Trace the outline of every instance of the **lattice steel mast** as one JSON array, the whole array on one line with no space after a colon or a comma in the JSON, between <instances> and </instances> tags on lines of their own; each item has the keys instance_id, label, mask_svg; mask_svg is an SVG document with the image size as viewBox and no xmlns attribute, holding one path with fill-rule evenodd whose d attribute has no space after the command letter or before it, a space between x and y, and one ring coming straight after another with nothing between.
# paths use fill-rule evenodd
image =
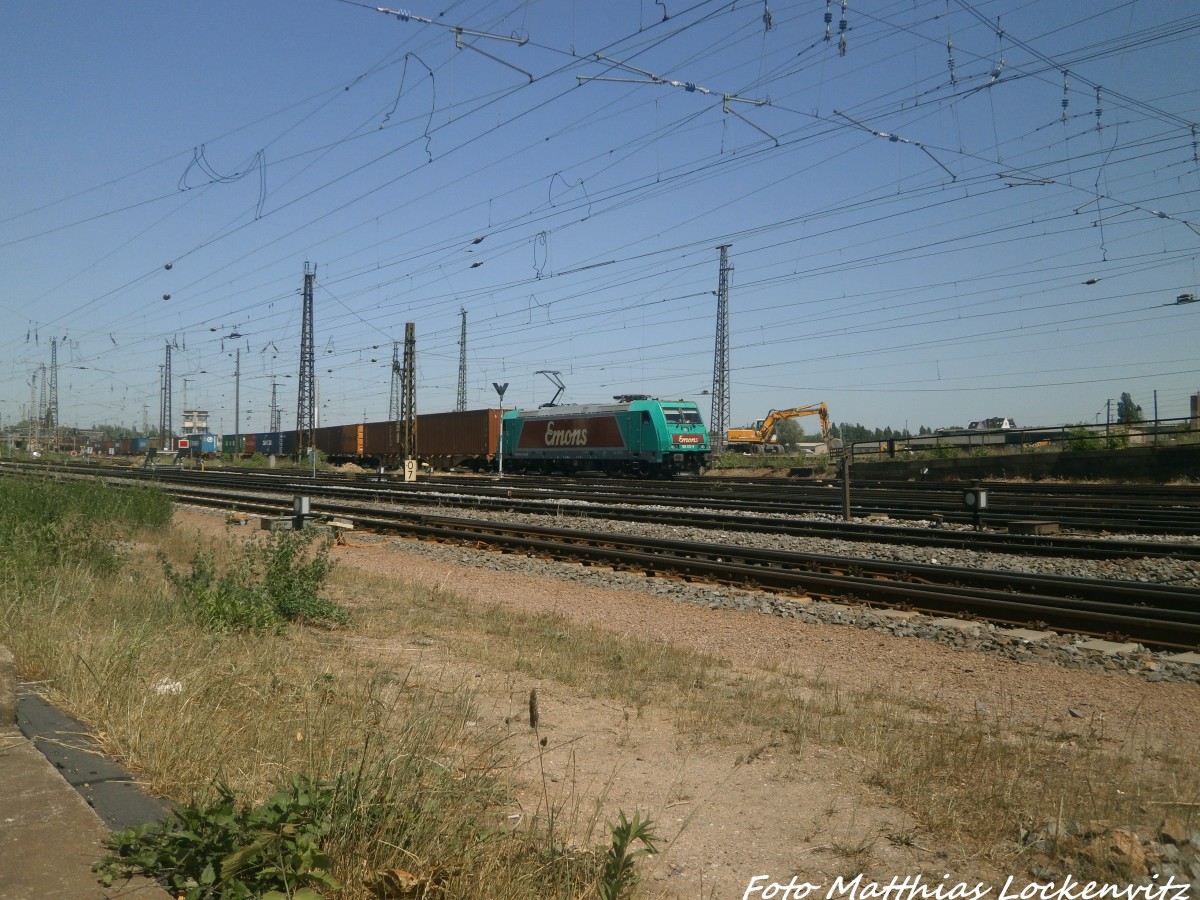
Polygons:
<instances>
[{"instance_id":1,"label":"lattice steel mast","mask_svg":"<svg viewBox=\"0 0 1200 900\"><path fill-rule=\"evenodd\" d=\"M456 411L465 411L467 407L467 357L466 353L467 341L467 313L465 308L460 308L461 324L459 348L460 347Z\"/></svg>"},{"instance_id":2,"label":"lattice steel mast","mask_svg":"<svg viewBox=\"0 0 1200 900\"><path fill-rule=\"evenodd\" d=\"M273 380L272 385L270 412L270 426L269 430L273 432L279 432L281 429L281 411L277 401L277 382Z\"/></svg>"},{"instance_id":3,"label":"lattice steel mast","mask_svg":"<svg viewBox=\"0 0 1200 900\"><path fill-rule=\"evenodd\" d=\"M169 453L173 448L172 438L173 432L171 352L172 348L168 341L165 348L165 358L162 371L161 397L159 435L162 450Z\"/></svg>"},{"instance_id":4,"label":"lattice steel mast","mask_svg":"<svg viewBox=\"0 0 1200 900\"><path fill-rule=\"evenodd\" d=\"M711 445L715 451L724 450L729 424L730 400L730 367L728 321L728 302L729 274L733 269L728 264L728 245L719 245L720 263L717 311L715 356L714 361L712 410L709 424Z\"/></svg>"},{"instance_id":5,"label":"lattice steel mast","mask_svg":"<svg viewBox=\"0 0 1200 900\"><path fill-rule=\"evenodd\" d=\"M47 432L47 439L51 449L55 450L59 449L59 438L58 425L59 412L57 378L58 371L57 358L57 338L51 340L51 355L49 395L45 411L45 424Z\"/></svg>"},{"instance_id":6,"label":"lattice steel mast","mask_svg":"<svg viewBox=\"0 0 1200 900\"><path fill-rule=\"evenodd\" d=\"M38 422L38 427L37 440L40 446L42 442L46 439L45 424L46 411L48 406L47 399L47 370L44 363L39 366L40 374L39 384L40 384L37 414Z\"/></svg>"},{"instance_id":7,"label":"lattice steel mast","mask_svg":"<svg viewBox=\"0 0 1200 900\"><path fill-rule=\"evenodd\" d=\"M302 331L301 341L297 417L297 454L303 454L315 445L315 356L313 306L313 287L315 276L315 267L306 262L304 274Z\"/></svg>"},{"instance_id":8,"label":"lattice steel mast","mask_svg":"<svg viewBox=\"0 0 1200 900\"><path fill-rule=\"evenodd\" d=\"M401 383L402 379L402 371L400 349L401 345L399 341L394 341L391 368L391 381L390 388L388 420L395 423L401 418L402 395ZM399 443L399 433L397 429L396 442Z\"/></svg>"},{"instance_id":9,"label":"lattice steel mast","mask_svg":"<svg viewBox=\"0 0 1200 900\"><path fill-rule=\"evenodd\" d=\"M417 440L415 414L415 323L410 322L405 324L405 336L402 369L400 429L400 447L402 459L415 459L417 454Z\"/></svg>"},{"instance_id":10,"label":"lattice steel mast","mask_svg":"<svg viewBox=\"0 0 1200 900\"><path fill-rule=\"evenodd\" d=\"M39 374L36 368L31 375L30 384L30 399L27 414L27 428L26 449L31 450L38 444L38 425L40 412L37 405L38 397Z\"/></svg>"}]
</instances>

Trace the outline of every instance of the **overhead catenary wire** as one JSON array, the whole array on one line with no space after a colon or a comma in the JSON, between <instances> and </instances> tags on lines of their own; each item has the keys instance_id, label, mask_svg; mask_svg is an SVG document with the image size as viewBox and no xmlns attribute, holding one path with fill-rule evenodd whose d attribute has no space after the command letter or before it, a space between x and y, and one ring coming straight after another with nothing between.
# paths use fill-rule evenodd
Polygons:
<instances>
[{"instance_id":1,"label":"overhead catenary wire","mask_svg":"<svg viewBox=\"0 0 1200 900\"><path fill-rule=\"evenodd\" d=\"M593 196L593 186L591 178L583 176L582 173L568 175L566 170L561 170L563 182L567 183L568 178L572 184L586 185L588 200L586 207L571 204L566 206L558 206L555 210L555 215L566 213L575 208L581 215L586 215L593 219L599 210L595 205L597 196L603 197L603 193ZM848 204L841 210L830 211L832 216L845 216L847 227L859 227L887 220L876 215L869 215L857 214L857 225L851 224L851 217L855 214L853 205ZM528 228L530 233L534 235L541 234L554 235L556 239L556 248L558 245L557 238L563 233L561 224L550 225L545 221L540 222L534 217L530 217L521 227ZM658 184L637 186L631 183L627 199L630 205L645 201L641 198L648 198L658 193L665 193L665 189ZM1175 211L1171 209L1163 209L1154 203L1147 203L1139 197L1132 197L1133 208L1138 208L1138 215L1146 215L1155 211L1163 213L1167 216L1171 216ZM779 236L785 236L785 229L801 227L801 223L810 223L816 220L811 214L797 219L795 224L786 225L780 224L776 226ZM854 53L858 53L862 41L870 37L860 29L856 34L854 44ZM723 168L727 171L734 171L734 166L718 160L716 165L708 171L718 174ZM888 134L909 134L898 123L894 125L890 123L886 126ZM686 183L684 178L691 177L697 179L704 177L702 167L695 167L696 174L679 179L678 184ZM537 273L542 277L538 280L544 281L554 273L551 267L543 267L542 271ZM363 292L372 291L372 285L368 282L356 285L356 290ZM900 196L906 196L915 198L921 196L919 192L902 191ZM781 134L781 150L788 150L789 143L788 139ZM1195 157L1195 148L1188 141L1189 157ZM444 254L453 253L452 248L447 244L440 252ZM1081 199L1093 199L1100 193L1094 191ZM825 131L826 137L836 135L837 128ZM598 255L604 255L609 248L608 247L597 248ZM702 236L711 242L714 232L711 231ZM770 223L764 223L763 234L770 232ZM565 260L561 267L565 271L575 267L567 264ZM1087 227L1087 220L1080 222L1080 229ZM273 296L283 296L282 292L268 292ZM514 243L519 243L520 239L514 231ZM623 258L618 258L616 264L621 266L624 262ZM928 179L922 189L930 190ZM266 255L256 250L259 255L255 258L261 259ZM608 254L612 256L624 258L624 254ZM778 114L781 109L773 109L772 115ZM497 289L502 290L506 289L497 282ZM782 224L784 218L779 218L774 221ZM616 204L609 201L614 210L618 208ZM1192 140L1192 134L1189 130L1187 137ZM775 241L774 244L782 244L787 242ZM1020 207L1014 206L1008 207L1015 210ZM782 18L776 14L777 22ZM502 245L497 243L498 252ZM423 110L422 115L426 114L428 110ZM863 24L860 20L857 24L861 26ZM872 121L870 118L860 121ZM881 261L887 258L880 256ZM1186 214L1179 217L1186 218ZM1080 157L1072 157L1076 160ZM602 198L601 203L606 202ZM344 345L350 347L350 343ZM583 197L578 198L581 202ZM433 261L431 259L427 265Z\"/></svg>"}]
</instances>

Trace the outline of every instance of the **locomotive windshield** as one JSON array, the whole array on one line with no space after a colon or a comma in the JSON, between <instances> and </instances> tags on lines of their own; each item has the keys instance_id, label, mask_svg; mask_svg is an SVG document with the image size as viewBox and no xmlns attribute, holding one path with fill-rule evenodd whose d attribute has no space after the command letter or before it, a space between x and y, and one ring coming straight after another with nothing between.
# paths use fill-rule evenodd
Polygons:
<instances>
[{"instance_id":1,"label":"locomotive windshield","mask_svg":"<svg viewBox=\"0 0 1200 900\"><path fill-rule=\"evenodd\" d=\"M666 422L673 424L684 424L703 425L698 409L690 408L670 408L664 407L663 412Z\"/></svg>"}]
</instances>

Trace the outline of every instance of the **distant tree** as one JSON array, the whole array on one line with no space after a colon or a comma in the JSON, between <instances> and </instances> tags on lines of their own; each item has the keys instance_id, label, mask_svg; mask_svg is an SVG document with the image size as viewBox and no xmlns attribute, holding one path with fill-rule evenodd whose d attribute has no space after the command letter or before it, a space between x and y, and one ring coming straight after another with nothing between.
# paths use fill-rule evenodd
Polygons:
<instances>
[{"instance_id":1,"label":"distant tree","mask_svg":"<svg viewBox=\"0 0 1200 900\"><path fill-rule=\"evenodd\" d=\"M785 419L776 423L775 430L777 442L780 446L798 443L804 439L804 434L797 420L795 419Z\"/></svg>"},{"instance_id":2,"label":"distant tree","mask_svg":"<svg viewBox=\"0 0 1200 900\"><path fill-rule=\"evenodd\" d=\"M1136 404L1128 392L1123 392L1117 404L1116 419L1118 423L1127 424L1135 424L1141 422L1144 418L1142 408Z\"/></svg>"},{"instance_id":3,"label":"distant tree","mask_svg":"<svg viewBox=\"0 0 1200 900\"><path fill-rule=\"evenodd\" d=\"M93 430L101 432L104 439L111 440L119 440L122 438L134 436L135 431L127 426L108 424L93 425Z\"/></svg>"}]
</instances>

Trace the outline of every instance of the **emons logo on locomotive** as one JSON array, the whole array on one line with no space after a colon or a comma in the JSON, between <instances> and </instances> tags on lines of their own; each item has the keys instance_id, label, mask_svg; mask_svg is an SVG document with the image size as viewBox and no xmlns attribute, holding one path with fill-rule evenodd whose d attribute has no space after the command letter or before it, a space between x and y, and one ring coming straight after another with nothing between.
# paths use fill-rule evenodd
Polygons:
<instances>
[{"instance_id":1,"label":"emons logo on locomotive","mask_svg":"<svg viewBox=\"0 0 1200 900\"><path fill-rule=\"evenodd\" d=\"M546 424L544 435L545 446L588 446L588 433L586 427L554 430L555 421L551 421Z\"/></svg>"}]
</instances>

